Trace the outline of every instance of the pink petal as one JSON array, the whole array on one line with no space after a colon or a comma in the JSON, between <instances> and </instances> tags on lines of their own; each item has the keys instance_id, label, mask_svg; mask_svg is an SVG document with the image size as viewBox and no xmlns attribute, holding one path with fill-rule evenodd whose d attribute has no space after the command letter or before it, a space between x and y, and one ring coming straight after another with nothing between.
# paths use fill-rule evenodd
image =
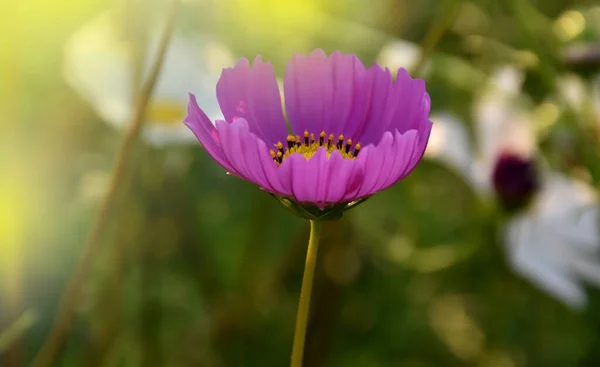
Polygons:
<instances>
[{"instance_id":1,"label":"pink petal","mask_svg":"<svg viewBox=\"0 0 600 367\"><path fill-rule=\"evenodd\" d=\"M216 130L206 115L198 106L194 95L190 93L190 100L188 104L188 114L184 121L185 125L191 130L208 153L215 161L227 170L235 174L237 174L223 152L219 141L215 138Z\"/></svg>"},{"instance_id":2,"label":"pink petal","mask_svg":"<svg viewBox=\"0 0 600 367\"><path fill-rule=\"evenodd\" d=\"M247 59L240 59L234 68L224 69L217 85L217 97L223 113L227 121L231 122L237 118L244 118L248 123L251 132L270 145L274 144L279 141L285 141L287 130L283 114L280 94L272 64L268 62L263 62L260 56L256 56L252 67Z\"/></svg>"},{"instance_id":3,"label":"pink petal","mask_svg":"<svg viewBox=\"0 0 600 367\"><path fill-rule=\"evenodd\" d=\"M245 119L240 118L231 123L224 121L217 121L217 128L219 137L222 142L224 154L238 176L242 178L258 185L267 191L277 194L288 194L276 180L276 165L269 154L269 150L265 143L256 136L250 132L249 125Z\"/></svg>"},{"instance_id":4,"label":"pink petal","mask_svg":"<svg viewBox=\"0 0 600 367\"><path fill-rule=\"evenodd\" d=\"M315 154L308 160L301 154L292 154L285 159L279 168L279 175L282 185L297 202L308 202L317 204L332 203L339 203L354 200L360 184L363 180L363 167L355 161L343 158L339 151L335 151L327 158L326 148L319 148Z\"/></svg>"},{"instance_id":5,"label":"pink petal","mask_svg":"<svg viewBox=\"0 0 600 367\"><path fill-rule=\"evenodd\" d=\"M322 50L318 49L307 56L300 54L294 55L286 70L284 81L285 101L287 113L294 133L301 134L306 130L317 135L322 131L336 135L342 134L347 138L352 138L354 133L364 114L365 104L366 99L364 95L365 67L355 55L344 55L337 51L328 57Z\"/></svg>"}]
</instances>

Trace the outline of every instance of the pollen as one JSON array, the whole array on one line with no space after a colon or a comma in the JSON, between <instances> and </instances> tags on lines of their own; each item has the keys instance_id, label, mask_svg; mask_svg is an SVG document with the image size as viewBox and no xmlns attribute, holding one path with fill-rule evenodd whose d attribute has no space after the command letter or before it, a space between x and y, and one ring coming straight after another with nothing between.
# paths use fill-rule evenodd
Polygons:
<instances>
[{"instance_id":1,"label":"pollen","mask_svg":"<svg viewBox=\"0 0 600 367\"><path fill-rule=\"evenodd\" d=\"M270 154L274 161L279 167L283 160L292 154L297 153L301 154L308 160L316 153L318 149L322 147L326 149L328 158L336 149L345 159L355 159L358 155L361 148L360 143L353 144L352 139L345 139L343 134L338 135L337 142L333 133L328 134L324 131L321 131L317 141L315 133L304 131L302 135L288 135L286 139L287 146L280 141L273 145L276 149L270 149ZM325 139L327 136L327 142Z\"/></svg>"}]
</instances>

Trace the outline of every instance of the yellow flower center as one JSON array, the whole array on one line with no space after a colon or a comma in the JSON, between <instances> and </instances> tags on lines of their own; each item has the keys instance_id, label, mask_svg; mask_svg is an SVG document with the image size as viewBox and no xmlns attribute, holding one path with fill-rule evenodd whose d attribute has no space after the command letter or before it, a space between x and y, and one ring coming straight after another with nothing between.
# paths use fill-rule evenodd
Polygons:
<instances>
[{"instance_id":1,"label":"yellow flower center","mask_svg":"<svg viewBox=\"0 0 600 367\"><path fill-rule=\"evenodd\" d=\"M153 100L148 106L146 113L146 117L147 121L162 125L170 126L179 125L186 115L186 110L184 105L179 102L167 100Z\"/></svg>"},{"instance_id":2,"label":"yellow flower center","mask_svg":"<svg viewBox=\"0 0 600 367\"><path fill-rule=\"evenodd\" d=\"M360 142L353 146L352 138L345 140L343 135L339 135L337 141L334 141L335 137L334 134L327 135L325 131L320 132L318 141L315 138L315 134L305 131L303 138L298 135L294 136L290 134L287 138L287 148L279 141L275 146L276 150L271 149L270 153L275 163L279 166L285 158L294 153L300 153L308 160L316 153L319 148L326 147L328 159L335 150L339 151L343 158L355 160L361 148Z\"/></svg>"}]
</instances>

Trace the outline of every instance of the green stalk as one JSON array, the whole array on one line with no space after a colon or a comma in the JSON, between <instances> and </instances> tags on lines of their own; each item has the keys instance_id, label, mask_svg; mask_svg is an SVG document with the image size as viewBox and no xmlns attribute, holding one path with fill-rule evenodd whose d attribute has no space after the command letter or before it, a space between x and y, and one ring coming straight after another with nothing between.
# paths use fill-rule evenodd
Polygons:
<instances>
[{"instance_id":1,"label":"green stalk","mask_svg":"<svg viewBox=\"0 0 600 367\"><path fill-rule=\"evenodd\" d=\"M291 359L291 367L302 367L306 332L311 296L319 242L322 230L323 222L316 220L310 220L311 227L302 285L297 314L292 354Z\"/></svg>"}]
</instances>

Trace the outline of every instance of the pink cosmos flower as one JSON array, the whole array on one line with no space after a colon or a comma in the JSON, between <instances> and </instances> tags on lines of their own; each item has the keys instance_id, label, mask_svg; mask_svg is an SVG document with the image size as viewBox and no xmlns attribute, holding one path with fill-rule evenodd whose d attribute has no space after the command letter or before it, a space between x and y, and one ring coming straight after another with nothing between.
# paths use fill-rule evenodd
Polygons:
<instances>
[{"instance_id":1,"label":"pink cosmos flower","mask_svg":"<svg viewBox=\"0 0 600 367\"><path fill-rule=\"evenodd\" d=\"M308 219L331 219L339 217L346 210L379 191L388 188L408 175L420 161L426 148L432 126L429 119L430 99L423 80L411 78L405 69L399 68L395 82L388 68L384 70L376 64L367 69L355 55L346 55L336 51L329 56L318 48L309 55L296 54L287 66L283 82L285 109L284 115L280 93L272 65L257 56L252 67L247 59L242 59L232 68L224 69L216 88L217 97L225 120L217 120L214 125L198 106L194 95L190 95L188 114L184 121L214 160L232 174L254 183L280 200L287 208ZM286 116L291 126L291 134L286 125Z\"/></svg>"}]
</instances>

